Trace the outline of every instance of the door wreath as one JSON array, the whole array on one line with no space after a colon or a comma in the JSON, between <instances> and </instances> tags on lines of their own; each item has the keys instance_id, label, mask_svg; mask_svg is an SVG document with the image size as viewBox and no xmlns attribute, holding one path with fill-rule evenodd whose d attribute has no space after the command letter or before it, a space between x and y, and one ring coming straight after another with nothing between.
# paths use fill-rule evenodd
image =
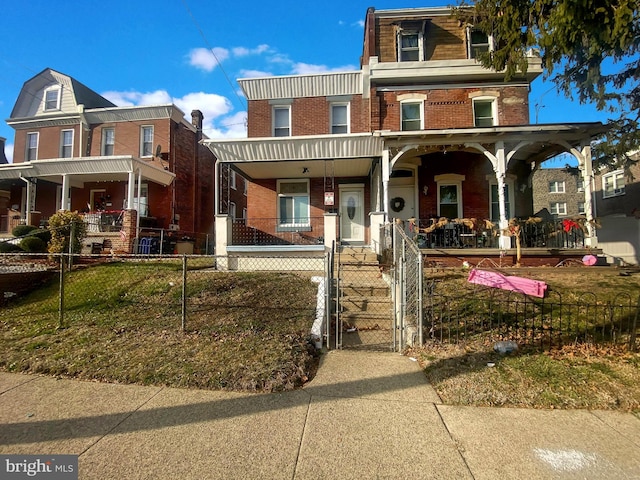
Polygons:
<instances>
[{"instance_id":1,"label":"door wreath","mask_svg":"<svg viewBox=\"0 0 640 480\"><path fill-rule=\"evenodd\" d=\"M391 199L390 204L391 209L395 212L399 212L403 210L405 205L405 200L401 197L395 197Z\"/></svg>"}]
</instances>

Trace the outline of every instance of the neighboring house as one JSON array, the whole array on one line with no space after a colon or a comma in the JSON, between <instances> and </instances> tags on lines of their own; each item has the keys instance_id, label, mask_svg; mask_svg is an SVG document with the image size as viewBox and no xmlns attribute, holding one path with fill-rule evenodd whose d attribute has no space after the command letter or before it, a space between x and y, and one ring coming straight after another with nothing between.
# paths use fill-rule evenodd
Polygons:
<instances>
[{"instance_id":1,"label":"neighboring house","mask_svg":"<svg viewBox=\"0 0 640 480\"><path fill-rule=\"evenodd\" d=\"M197 109L191 112L192 122L185 121L183 112L174 105L162 105L119 107L71 77L51 69L46 69L24 83L7 124L15 129L13 164L0 165L1 230L9 233L16 223L39 224L60 209L83 212L91 233L110 239L112 248L131 252L139 237L163 237L168 229L177 238L188 237L196 241L196 249L203 251L207 242L213 245L214 221L213 210L215 157L208 148L201 145L203 116ZM240 195L239 203L244 207L244 195Z\"/></svg>"},{"instance_id":2,"label":"neighboring house","mask_svg":"<svg viewBox=\"0 0 640 480\"><path fill-rule=\"evenodd\" d=\"M533 203L534 214L545 209L551 214L558 218L569 217L575 217L585 214L585 208L584 183L582 177L571 173L565 168L542 168L535 171L532 177Z\"/></svg>"},{"instance_id":3,"label":"neighboring house","mask_svg":"<svg viewBox=\"0 0 640 480\"><path fill-rule=\"evenodd\" d=\"M564 151L576 156L585 179L591 176L590 140L604 131L600 123L529 125L529 84L542 72L541 60L532 53L526 73L505 82L503 73L485 69L474 59L478 52L492 49L493 39L452 17L450 8L414 8L378 11L370 7L366 13L360 71L243 79L238 80L248 100L248 139L204 140L222 164L229 164L249 180L247 214L243 229L224 221L216 222L217 254L277 244L294 246L343 244L369 245L380 253L380 227L393 219L416 220L425 236L421 245L436 248L430 255L460 255L461 251L450 252L446 248L466 246L465 255L489 255L484 247L494 247L493 254L513 248L508 223L512 217L528 217L534 213L531 181L532 167ZM589 223L581 246L596 246L597 238ZM585 202L585 217L592 218L591 202ZM496 225L490 234L478 225Z\"/></svg>"},{"instance_id":4,"label":"neighboring house","mask_svg":"<svg viewBox=\"0 0 640 480\"><path fill-rule=\"evenodd\" d=\"M607 168L600 171L595 175L595 193L596 211L600 228L598 230L599 243L609 262L619 265L631 264L636 265L640 264L640 167L637 163L630 166L628 170ZM640 154L630 156L635 160L640 160Z\"/></svg>"}]
</instances>

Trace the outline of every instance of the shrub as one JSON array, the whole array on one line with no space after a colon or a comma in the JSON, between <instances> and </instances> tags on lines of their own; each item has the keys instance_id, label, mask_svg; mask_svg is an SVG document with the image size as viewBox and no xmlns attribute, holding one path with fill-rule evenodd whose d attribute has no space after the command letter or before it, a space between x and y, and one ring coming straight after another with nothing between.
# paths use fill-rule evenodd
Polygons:
<instances>
[{"instance_id":1,"label":"shrub","mask_svg":"<svg viewBox=\"0 0 640 480\"><path fill-rule=\"evenodd\" d=\"M21 237L25 236L34 230L38 230L38 227L31 225L18 225L13 228L12 233L13 237Z\"/></svg>"},{"instance_id":2,"label":"shrub","mask_svg":"<svg viewBox=\"0 0 640 480\"><path fill-rule=\"evenodd\" d=\"M21 247L17 245L7 242L3 242L1 243L0 244L0 253L8 253L21 252L23 251Z\"/></svg>"},{"instance_id":3,"label":"shrub","mask_svg":"<svg viewBox=\"0 0 640 480\"><path fill-rule=\"evenodd\" d=\"M51 234L51 240L49 246L49 253L65 253L69 251L69 245L72 228L73 230L73 238L72 253L80 253L82 247L82 243L87 234L86 225L78 212L60 211L49 218L49 223L48 228Z\"/></svg>"},{"instance_id":4,"label":"shrub","mask_svg":"<svg viewBox=\"0 0 640 480\"><path fill-rule=\"evenodd\" d=\"M33 253L43 253L47 252L47 243L37 236L33 235L25 237L20 241L20 248L26 252Z\"/></svg>"},{"instance_id":5,"label":"shrub","mask_svg":"<svg viewBox=\"0 0 640 480\"><path fill-rule=\"evenodd\" d=\"M52 237L51 232L47 229L42 228L38 228L38 229L31 231L29 235L32 236L39 238L47 244L51 241Z\"/></svg>"}]
</instances>

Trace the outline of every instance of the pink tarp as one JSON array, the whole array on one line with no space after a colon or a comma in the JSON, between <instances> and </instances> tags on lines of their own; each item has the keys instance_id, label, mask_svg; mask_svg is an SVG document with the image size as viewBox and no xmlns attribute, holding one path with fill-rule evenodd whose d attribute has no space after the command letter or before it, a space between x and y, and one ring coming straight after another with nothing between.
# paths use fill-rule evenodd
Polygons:
<instances>
[{"instance_id":1,"label":"pink tarp","mask_svg":"<svg viewBox=\"0 0 640 480\"><path fill-rule=\"evenodd\" d=\"M520 292L524 294L544 298L548 286L545 282L514 276L509 276L496 272L476 269L472 269L468 278L468 282L485 286L507 290Z\"/></svg>"}]
</instances>

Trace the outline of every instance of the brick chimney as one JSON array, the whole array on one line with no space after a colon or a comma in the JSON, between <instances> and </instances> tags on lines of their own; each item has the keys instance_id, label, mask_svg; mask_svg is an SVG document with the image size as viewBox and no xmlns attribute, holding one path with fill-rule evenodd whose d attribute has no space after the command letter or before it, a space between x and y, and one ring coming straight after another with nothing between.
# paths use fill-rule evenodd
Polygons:
<instances>
[{"instance_id":1,"label":"brick chimney","mask_svg":"<svg viewBox=\"0 0 640 480\"><path fill-rule=\"evenodd\" d=\"M2 137L0 137L0 164L7 164L9 163L7 158L5 154L5 146L6 138Z\"/></svg>"},{"instance_id":2,"label":"brick chimney","mask_svg":"<svg viewBox=\"0 0 640 480\"><path fill-rule=\"evenodd\" d=\"M202 139L203 117L203 113L199 110L194 110L191 112L192 120L192 124L196 129L196 133L197 139L198 141Z\"/></svg>"}]
</instances>

